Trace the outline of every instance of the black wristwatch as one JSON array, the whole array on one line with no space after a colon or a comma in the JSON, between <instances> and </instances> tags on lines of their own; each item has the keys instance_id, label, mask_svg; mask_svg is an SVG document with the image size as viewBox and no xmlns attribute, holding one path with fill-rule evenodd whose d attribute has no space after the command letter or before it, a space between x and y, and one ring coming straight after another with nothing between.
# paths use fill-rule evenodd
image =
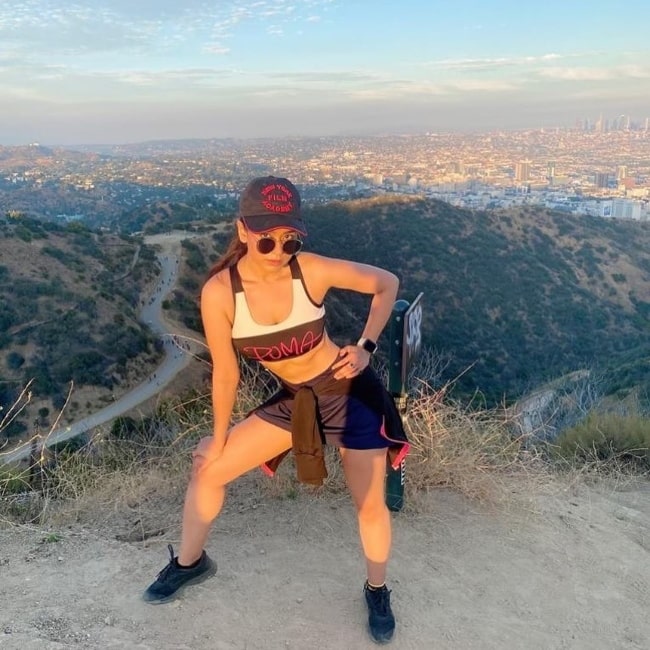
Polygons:
<instances>
[{"instance_id":1,"label":"black wristwatch","mask_svg":"<svg viewBox=\"0 0 650 650\"><path fill-rule=\"evenodd\" d=\"M367 338L361 337L357 343L357 346L361 347L371 355L375 353L377 349L377 343Z\"/></svg>"}]
</instances>

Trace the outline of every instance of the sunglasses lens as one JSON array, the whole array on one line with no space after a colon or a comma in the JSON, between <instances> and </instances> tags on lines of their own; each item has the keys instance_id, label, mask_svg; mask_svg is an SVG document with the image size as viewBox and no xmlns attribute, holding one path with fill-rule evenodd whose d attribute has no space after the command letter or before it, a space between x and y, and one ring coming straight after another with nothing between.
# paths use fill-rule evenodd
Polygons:
<instances>
[{"instance_id":1,"label":"sunglasses lens","mask_svg":"<svg viewBox=\"0 0 650 650\"><path fill-rule=\"evenodd\" d=\"M257 242L257 247L258 251L262 254L268 254L274 250L276 243L274 239L266 237L262 237Z\"/></svg>"},{"instance_id":2,"label":"sunglasses lens","mask_svg":"<svg viewBox=\"0 0 650 650\"><path fill-rule=\"evenodd\" d=\"M271 237L262 237L257 240L257 250L263 255L269 254L276 248L276 240ZM293 238L287 240L282 243L282 250L284 254L290 255L294 255L302 249L302 241L297 238Z\"/></svg>"},{"instance_id":3,"label":"sunglasses lens","mask_svg":"<svg viewBox=\"0 0 650 650\"><path fill-rule=\"evenodd\" d=\"M289 239L283 243L283 252L288 255L294 255L300 251L302 247L302 240L295 238L297 239Z\"/></svg>"}]
</instances>

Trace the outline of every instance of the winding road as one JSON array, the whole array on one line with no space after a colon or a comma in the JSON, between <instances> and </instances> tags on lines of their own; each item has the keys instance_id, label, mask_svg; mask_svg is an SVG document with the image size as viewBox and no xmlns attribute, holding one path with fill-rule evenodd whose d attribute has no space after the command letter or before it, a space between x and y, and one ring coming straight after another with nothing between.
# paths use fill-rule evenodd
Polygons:
<instances>
[{"instance_id":1,"label":"winding road","mask_svg":"<svg viewBox=\"0 0 650 650\"><path fill-rule=\"evenodd\" d=\"M67 440L108 422L125 413L159 393L181 370L187 366L196 350L186 345L182 347L177 343L180 339L164 320L162 313L162 302L176 284L179 266L182 240L200 236L182 231L175 231L170 233L154 235L145 237L145 244L159 246L158 260L161 268L159 281L140 311L139 320L144 323L162 340L165 354L164 360L148 378L108 406L82 419L68 425L51 430L43 439L43 445L48 446ZM29 457L31 451L30 444L26 443L16 449L0 454L0 463L11 463Z\"/></svg>"}]
</instances>

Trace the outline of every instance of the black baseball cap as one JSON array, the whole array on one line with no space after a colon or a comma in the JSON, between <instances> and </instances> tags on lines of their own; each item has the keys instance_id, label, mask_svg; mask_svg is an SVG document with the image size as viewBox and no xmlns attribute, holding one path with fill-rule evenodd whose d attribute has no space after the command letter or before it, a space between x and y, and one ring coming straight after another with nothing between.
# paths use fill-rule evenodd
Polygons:
<instances>
[{"instance_id":1,"label":"black baseball cap","mask_svg":"<svg viewBox=\"0 0 650 650\"><path fill-rule=\"evenodd\" d=\"M300 213L301 199L298 190L288 179L274 176L254 178L241 193L239 204L239 216L249 230L257 233L280 228L286 228L295 230L306 236L307 232Z\"/></svg>"}]
</instances>

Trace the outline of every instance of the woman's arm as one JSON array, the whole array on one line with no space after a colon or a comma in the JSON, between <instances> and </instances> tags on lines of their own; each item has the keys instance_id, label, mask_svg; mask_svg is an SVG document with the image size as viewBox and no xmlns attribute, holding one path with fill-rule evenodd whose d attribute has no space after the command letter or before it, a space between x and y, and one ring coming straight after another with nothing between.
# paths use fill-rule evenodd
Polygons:
<instances>
[{"instance_id":1,"label":"woman's arm","mask_svg":"<svg viewBox=\"0 0 650 650\"><path fill-rule=\"evenodd\" d=\"M232 317L227 307L232 302L231 289L223 280L223 276L215 276L204 285L201 296L201 315L205 334L212 360L213 369L212 374L213 432L215 446L220 450L224 446L240 378L239 367L232 343Z\"/></svg>"},{"instance_id":2,"label":"woman's arm","mask_svg":"<svg viewBox=\"0 0 650 650\"><path fill-rule=\"evenodd\" d=\"M306 257L304 266L309 278L309 286L314 282L316 294L322 299L330 288L339 288L373 295L366 323L363 331L352 335L355 340L362 337L377 341L391 315L399 286L399 281L396 275L384 269L364 264L305 253L300 256L301 263ZM341 377L355 374L355 370L359 370L368 365L370 354L358 346L346 346L341 349L341 358L332 368L343 370L336 376ZM351 362L352 372L345 369Z\"/></svg>"}]
</instances>

